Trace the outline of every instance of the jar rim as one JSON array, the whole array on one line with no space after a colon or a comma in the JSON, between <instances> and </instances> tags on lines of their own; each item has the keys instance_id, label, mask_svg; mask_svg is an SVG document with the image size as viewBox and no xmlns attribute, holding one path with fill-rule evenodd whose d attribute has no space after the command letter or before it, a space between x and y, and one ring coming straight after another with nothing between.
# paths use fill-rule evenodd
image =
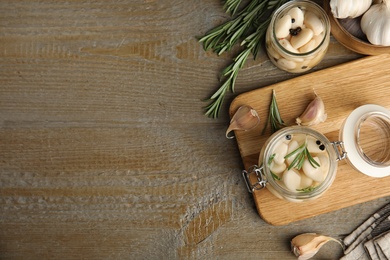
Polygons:
<instances>
[{"instance_id":1,"label":"jar rim","mask_svg":"<svg viewBox=\"0 0 390 260\"><path fill-rule=\"evenodd\" d=\"M281 6L275 11L273 15L270 23L272 27L272 38L275 42L275 43L285 54L298 57L305 57L317 52L328 38L330 37L330 21L328 16L321 6L316 3L309 0L293 0L288 2L287 2ZM285 12L300 4L306 4L311 7L314 8L320 12L324 21L325 30L325 34L321 42L317 47L312 50L308 52L302 53L298 53L292 52L286 49L281 45L276 36L275 29L275 21L278 16L283 12Z\"/></svg>"},{"instance_id":2,"label":"jar rim","mask_svg":"<svg viewBox=\"0 0 390 260\"><path fill-rule=\"evenodd\" d=\"M387 128L383 129L390 143L390 111L381 106L373 104L366 104L355 109L346 119L340 131L340 140L343 142L344 148L347 154L347 161L353 168L362 173L371 177L385 177L390 175L390 160L383 163L376 162L367 157L362 150L360 145L361 139L360 133L363 122L369 118L375 118L381 120L385 123ZM387 154L386 160L389 160L390 155ZM388 151L386 147L384 151Z\"/></svg>"}]
</instances>

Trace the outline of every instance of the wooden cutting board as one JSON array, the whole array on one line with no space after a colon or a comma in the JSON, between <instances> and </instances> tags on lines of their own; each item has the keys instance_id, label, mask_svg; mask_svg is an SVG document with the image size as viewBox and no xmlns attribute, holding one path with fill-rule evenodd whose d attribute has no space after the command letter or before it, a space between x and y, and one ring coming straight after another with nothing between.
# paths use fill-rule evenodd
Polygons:
<instances>
[{"instance_id":1,"label":"wooden cutting board","mask_svg":"<svg viewBox=\"0 0 390 260\"><path fill-rule=\"evenodd\" d=\"M258 164L259 153L266 140L271 134L270 130L261 135L267 117L273 89L275 90L277 101L281 115L287 125L295 125L295 118L299 116L314 97L313 89L323 99L328 117L326 121L312 128L324 134L330 141L337 141L341 125L348 115L356 108L362 105L371 103L383 106L390 109L390 53L376 56L370 56L351 62L308 74L299 77L245 93L236 97L231 104L229 112L231 117L241 105L249 105L257 111L261 119L260 124L255 129L248 131L234 131L245 169ZM390 177L380 178L372 178L356 171L345 160L338 162L338 169L336 178L333 184L325 194L316 200L300 203L287 202L274 196L266 189L255 191L253 197L259 214L267 222L273 225L283 225L300 220L390 195Z\"/></svg>"}]
</instances>

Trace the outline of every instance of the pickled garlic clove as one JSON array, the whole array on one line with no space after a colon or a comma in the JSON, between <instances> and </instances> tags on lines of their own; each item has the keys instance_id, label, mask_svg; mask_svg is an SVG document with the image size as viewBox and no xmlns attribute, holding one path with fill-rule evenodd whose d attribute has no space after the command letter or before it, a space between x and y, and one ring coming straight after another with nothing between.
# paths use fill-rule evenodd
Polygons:
<instances>
[{"instance_id":1,"label":"pickled garlic clove","mask_svg":"<svg viewBox=\"0 0 390 260\"><path fill-rule=\"evenodd\" d=\"M300 188L301 179L301 175L294 170L292 169L288 170L283 173L283 179L282 177L283 182L288 190L295 192Z\"/></svg>"},{"instance_id":2,"label":"pickled garlic clove","mask_svg":"<svg viewBox=\"0 0 390 260\"><path fill-rule=\"evenodd\" d=\"M292 24L291 20L292 20L291 16L290 15L286 15L276 22L275 27L275 34L277 38L284 38L288 36L290 32L289 29L291 28Z\"/></svg>"},{"instance_id":3,"label":"pickled garlic clove","mask_svg":"<svg viewBox=\"0 0 390 260\"><path fill-rule=\"evenodd\" d=\"M314 35L318 35L322 33L324 30L324 26L318 16L311 12L307 12L305 16L304 21L305 25L313 31Z\"/></svg>"},{"instance_id":4,"label":"pickled garlic clove","mask_svg":"<svg viewBox=\"0 0 390 260\"><path fill-rule=\"evenodd\" d=\"M325 121L327 117L327 115L325 112L325 107L323 102L321 98L317 94L315 98L315 99L310 102L310 103L302 114L301 116L296 119L296 123L299 125L306 126L313 126Z\"/></svg>"},{"instance_id":5,"label":"pickled garlic clove","mask_svg":"<svg viewBox=\"0 0 390 260\"><path fill-rule=\"evenodd\" d=\"M302 169L305 175L315 181L320 182L324 181L325 177L325 175L323 171L322 170L321 166L317 166L313 167L312 163L307 159L305 159L303 164ZM317 158L316 156L312 158L320 165L320 161L318 157Z\"/></svg>"},{"instance_id":6,"label":"pickled garlic clove","mask_svg":"<svg viewBox=\"0 0 390 260\"><path fill-rule=\"evenodd\" d=\"M304 233L294 237L291 241L291 249L294 254L294 255L298 257L298 260L304 260L309 259L315 255L323 245L329 241L334 241L340 244L343 249L344 249L344 245L339 241L331 237L326 236L317 234L315 233Z\"/></svg>"},{"instance_id":7,"label":"pickled garlic clove","mask_svg":"<svg viewBox=\"0 0 390 260\"><path fill-rule=\"evenodd\" d=\"M282 176L278 176L285 171L287 167L286 164L282 163L283 164L279 164L273 161L272 161L269 168L270 168L271 172L275 174L279 177L280 177Z\"/></svg>"},{"instance_id":8,"label":"pickled garlic clove","mask_svg":"<svg viewBox=\"0 0 390 260\"><path fill-rule=\"evenodd\" d=\"M324 145L318 140L313 137L309 136L307 138L307 146L308 150L311 154L313 153L317 154L326 152L325 151L325 145Z\"/></svg>"},{"instance_id":9,"label":"pickled garlic clove","mask_svg":"<svg viewBox=\"0 0 390 260\"><path fill-rule=\"evenodd\" d=\"M289 154L298 148L299 146L298 142L295 140L293 140L289 143L288 148L287 154ZM298 154L294 154L286 158L286 160L288 164L289 165L290 165L297 155Z\"/></svg>"},{"instance_id":10,"label":"pickled garlic clove","mask_svg":"<svg viewBox=\"0 0 390 260\"><path fill-rule=\"evenodd\" d=\"M295 8L290 9L287 14L288 15L291 17L291 28L294 29L299 28L297 27L302 27L303 25L304 18L304 14L302 10L298 7L293 7Z\"/></svg>"},{"instance_id":11,"label":"pickled garlic clove","mask_svg":"<svg viewBox=\"0 0 390 260\"><path fill-rule=\"evenodd\" d=\"M252 129L258 125L260 121L260 119L257 112L251 107L247 105L240 106L233 116L230 122L230 124L226 132L226 138L231 139L235 137L227 135L232 131L235 130L242 130L247 131Z\"/></svg>"},{"instance_id":12,"label":"pickled garlic clove","mask_svg":"<svg viewBox=\"0 0 390 260\"><path fill-rule=\"evenodd\" d=\"M283 158L287 155L288 147L288 143L287 145L284 141L280 141L276 146L274 150L274 156L273 161L278 164L283 164L285 160L285 158Z\"/></svg>"},{"instance_id":13,"label":"pickled garlic clove","mask_svg":"<svg viewBox=\"0 0 390 260\"><path fill-rule=\"evenodd\" d=\"M325 175L325 178L328 173L329 171L329 158L324 154L319 154L318 157L320 162L319 162L324 175Z\"/></svg>"},{"instance_id":14,"label":"pickled garlic clove","mask_svg":"<svg viewBox=\"0 0 390 260\"><path fill-rule=\"evenodd\" d=\"M312 186L313 182L313 180L305 175L303 173L301 176L301 181L299 190L300 189L304 189L308 187Z\"/></svg>"},{"instance_id":15,"label":"pickled garlic clove","mask_svg":"<svg viewBox=\"0 0 390 260\"><path fill-rule=\"evenodd\" d=\"M308 28L303 28L298 35L292 37L290 42L292 47L295 49L299 49L300 48L309 42L313 37L313 35L314 35L312 30Z\"/></svg>"}]
</instances>

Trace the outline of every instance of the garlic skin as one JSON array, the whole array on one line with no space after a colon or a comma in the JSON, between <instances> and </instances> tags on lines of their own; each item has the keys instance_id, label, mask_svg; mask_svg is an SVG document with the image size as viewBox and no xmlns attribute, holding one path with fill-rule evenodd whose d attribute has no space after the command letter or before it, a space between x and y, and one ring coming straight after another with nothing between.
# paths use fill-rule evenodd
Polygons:
<instances>
[{"instance_id":1,"label":"garlic skin","mask_svg":"<svg viewBox=\"0 0 390 260\"><path fill-rule=\"evenodd\" d=\"M327 119L327 115L325 111L325 107L323 102L321 98L316 93L316 96L314 100L312 100L300 117L296 118L296 122L298 125L307 126L313 126L325 121Z\"/></svg>"},{"instance_id":2,"label":"garlic skin","mask_svg":"<svg viewBox=\"0 0 390 260\"><path fill-rule=\"evenodd\" d=\"M260 119L257 112L251 107L247 105L242 105L244 106L240 106L233 116L230 122L230 124L226 132L226 138L231 139L235 138L233 137L235 136L229 136L229 133L234 130L242 130L247 131L254 128L255 127L259 124L260 120Z\"/></svg>"},{"instance_id":3,"label":"garlic skin","mask_svg":"<svg viewBox=\"0 0 390 260\"><path fill-rule=\"evenodd\" d=\"M368 10L363 16L360 23L362 31L365 33L369 42L375 45L390 46L390 4L389 0L383 0L382 3L372 5Z\"/></svg>"},{"instance_id":4,"label":"garlic skin","mask_svg":"<svg viewBox=\"0 0 390 260\"><path fill-rule=\"evenodd\" d=\"M372 0L357 0L359 1L353 0L330 0L330 5L331 11L335 18L343 19L346 18L354 18L360 16L367 11L370 7L372 3Z\"/></svg>"},{"instance_id":5,"label":"garlic skin","mask_svg":"<svg viewBox=\"0 0 390 260\"><path fill-rule=\"evenodd\" d=\"M304 260L312 258L319 250L321 247L329 241L334 241L340 244L344 250L344 245L339 241L331 237L326 236L317 234L315 233L304 233L299 235L298 235L291 240L291 249L294 254L294 255L298 257L298 260Z\"/></svg>"}]
</instances>

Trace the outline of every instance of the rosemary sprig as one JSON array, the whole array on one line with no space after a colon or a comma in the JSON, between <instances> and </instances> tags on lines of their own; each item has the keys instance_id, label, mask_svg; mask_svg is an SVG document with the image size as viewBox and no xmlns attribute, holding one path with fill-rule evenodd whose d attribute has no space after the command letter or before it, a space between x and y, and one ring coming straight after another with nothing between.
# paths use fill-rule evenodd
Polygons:
<instances>
[{"instance_id":1,"label":"rosemary sprig","mask_svg":"<svg viewBox=\"0 0 390 260\"><path fill-rule=\"evenodd\" d=\"M271 13L288 0L250 0L246 6L231 20L221 25L216 27L210 31L203 37L199 41L203 43L203 48L207 51L211 49L219 55L231 49L240 39L245 39L240 43L244 49L234 58L232 63L222 71L222 76L225 80L219 89L208 99L211 103L205 107L205 114L210 117L217 118L219 114L224 98L227 92L234 92L234 87L239 71L244 65L251 52L255 59L264 39L266 31L272 17ZM236 13L242 0L226 0L224 7L226 11L232 14Z\"/></svg>"},{"instance_id":2,"label":"rosemary sprig","mask_svg":"<svg viewBox=\"0 0 390 260\"><path fill-rule=\"evenodd\" d=\"M301 189L297 189L298 192L304 192L305 193L313 191L316 187L313 186L309 186Z\"/></svg>"},{"instance_id":3,"label":"rosemary sprig","mask_svg":"<svg viewBox=\"0 0 390 260\"><path fill-rule=\"evenodd\" d=\"M232 14L230 15L234 15L237 12L238 8L241 3L241 0L225 0L224 8L226 12Z\"/></svg>"},{"instance_id":4,"label":"rosemary sprig","mask_svg":"<svg viewBox=\"0 0 390 260\"><path fill-rule=\"evenodd\" d=\"M251 0L244 8L236 17L229 21L228 21L221 25L216 27L210 31L203 37L199 41L203 43L203 48L207 51L211 49L219 55L226 51L229 51L245 34L247 35L248 31L254 23L259 17L263 11L267 2L266 0ZM239 6L234 6L241 0L236 0L232 1L229 1L229 5L227 7L227 12L233 8L237 8Z\"/></svg>"},{"instance_id":5,"label":"rosemary sprig","mask_svg":"<svg viewBox=\"0 0 390 260\"><path fill-rule=\"evenodd\" d=\"M281 178L273 172L270 170L271 175L273 178L273 179L277 180L281 180ZM276 155L275 153L271 155L268 160L268 165L270 166L273 160Z\"/></svg>"},{"instance_id":6,"label":"rosemary sprig","mask_svg":"<svg viewBox=\"0 0 390 260\"><path fill-rule=\"evenodd\" d=\"M320 167L319 163L313 158L308 150L307 146L307 142L305 139L305 142L296 149L288 154L284 157L286 159L296 154L296 156L288 167L288 170L292 169L290 168L295 168L299 170L302 168L305 158L307 158L309 162L312 166L314 168Z\"/></svg>"},{"instance_id":7,"label":"rosemary sprig","mask_svg":"<svg viewBox=\"0 0 390 260\"><path fill-rule=\"evenodd\" d=\"M278 105L277 103L275 90L273 90L272 93L271 103L269 109L269 113L267 121L263 129L262 133L263 135L269 123L271 126L271 132L273 133L277 131L286 126L284 122L281 117Z\"/></svg>"}]
</instances>

